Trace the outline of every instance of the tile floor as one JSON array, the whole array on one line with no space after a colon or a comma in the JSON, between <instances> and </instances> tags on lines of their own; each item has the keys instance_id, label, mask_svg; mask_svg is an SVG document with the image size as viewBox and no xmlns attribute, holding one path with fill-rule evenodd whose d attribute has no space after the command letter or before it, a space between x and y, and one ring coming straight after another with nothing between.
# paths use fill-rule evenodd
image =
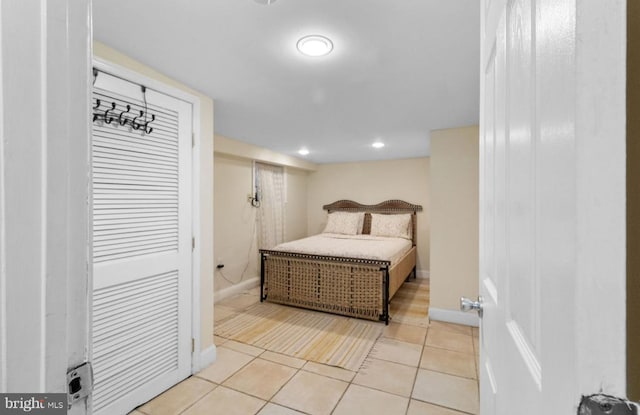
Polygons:
<instances>
[{"instance_id":1,"label":"tile floor","mask_svg":"<svg viewBox=\"0 0 640 415\"><path fill-rule=\"evenodd\" d=\"M182 382L130 413L134 415L255 415L291 415L295 414L342 415L360 414L409 415L449 415L478 413L478 331L470 327L431 321L428 328L405 324L391 323L386 327L360 370L355 372L299 359L216 337L217 360L214 364ZM257 288L221 302L215 306L214 320L219 321L240 313L258 300Z\"/></svg>"}]
</instances>

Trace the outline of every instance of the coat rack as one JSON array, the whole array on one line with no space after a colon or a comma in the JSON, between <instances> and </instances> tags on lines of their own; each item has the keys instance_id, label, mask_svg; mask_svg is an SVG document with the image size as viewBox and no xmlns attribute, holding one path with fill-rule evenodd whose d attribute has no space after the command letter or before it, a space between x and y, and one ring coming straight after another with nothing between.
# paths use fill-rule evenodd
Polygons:
<instances>
[{"instance_id":1,"label":"coat rack","mask_svg":"<svg viewBox=\"0 0 640 415\"><path fill-rule=\"evenodd\" d=\"M155 120L155 114L148 114L146 98L146 87L141 85L141 90L143 94L144 108L137 111L131 112L132 108L132 104L126 103L126 110L118 112L116 109L117 105L114 101L109 104L103 103L101 99L95 99L93 107L93 122L100 121L106 124L116 123L122 126L130 125L132 129L141 131L145 134L150 134L154 129L148 125ZM94 85L98 74L98 70L94 68Z\"/></svg>"}]
</instances>

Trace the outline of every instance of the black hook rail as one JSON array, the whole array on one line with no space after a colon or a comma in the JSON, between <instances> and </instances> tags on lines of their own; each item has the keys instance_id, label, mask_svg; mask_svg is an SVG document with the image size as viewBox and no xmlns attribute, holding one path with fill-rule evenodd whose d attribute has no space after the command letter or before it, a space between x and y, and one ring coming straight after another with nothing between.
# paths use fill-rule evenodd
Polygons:
<instances>
[{"instance_id":1,"label":"black hook rail","mask_svg":"<svg viewBox=\"0 0 640 415\"><path fill-rule=\"evenodd\" d=\"M133 116L131 112L132 108L132 104L126 103L126 109L117 114L116 108L117 106L116 102L111 102L111 105L102 102L101 99L95 99L93 107L93 122L102 122L106 124L110 124L115 121L122 127L129 125L132 129L141 131L145 134L151 134L153 128L148 125L156 120L155 114L149 114L147 110L146 93L146 87L141 84L141 90L143 95L144 105L144 109L139 109L139 115ZM94 84L99 72L94 67ZM106 109L100 109L104 105Z\"/></svg>"},{"instance_id":2,"label":"black hook rail","mask_svg":"<svg viewBox=\"0 0 640 415\"><path fill-rule=\"evenodd\" d=\"M139 110L137 115L131 112L132 108L131 104L126 104L126 110L119 112L115 110L117 106L116 102L111 102L110 105L104 102L99 99L95 99L93 107L93 120L107 124L117 123L121 126L125 126L129 125L132 129L141 131L150 135L154 128L148 125L154 121L155 121L155 114L149 114L143 110Z\"/></svg>"}]
</instances>

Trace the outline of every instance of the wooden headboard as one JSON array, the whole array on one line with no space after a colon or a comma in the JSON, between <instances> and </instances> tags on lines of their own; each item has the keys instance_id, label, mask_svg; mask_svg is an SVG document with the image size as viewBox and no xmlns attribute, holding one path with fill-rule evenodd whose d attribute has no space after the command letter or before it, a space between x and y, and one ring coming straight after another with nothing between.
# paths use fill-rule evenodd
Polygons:
<instances>
[{"instance_id":1,"label":"wooden headboard","mask_svg":"<svg viewBox=\"0 0 640 415\"><path fill-rule=\"evenodd\" d=\"M354 212L365 212L365 219L363 229L363 233L367 234L370 232L371 220L370 213L383 214L391 214L412 213L412 242L415 247L417 239L417 212L423 210L423 206L413 204L400 200L387 200L375 205L366 205L350 200L339 200L323 206L323 209L329 213L337 211Z\"/></svg>"}]
</instances>

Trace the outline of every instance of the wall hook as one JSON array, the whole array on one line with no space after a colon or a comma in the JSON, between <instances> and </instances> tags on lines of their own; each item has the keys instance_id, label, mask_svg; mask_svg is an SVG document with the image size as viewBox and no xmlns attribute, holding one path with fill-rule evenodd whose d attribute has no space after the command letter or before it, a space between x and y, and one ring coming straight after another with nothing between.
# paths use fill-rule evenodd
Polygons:
<instances>
[{"instance_id":1,"label":"wall hook","mask_svg":"<svg viewBox=\"0 0 640 415\"><path fill-rule=\"evenodd\" d=\"M136 122L136 120L144 115L144 111L140 109L140 113L138 117L137 115L131 122L132 127L136 130L139 130L143 125Z\"/></svg>"},{"instance_id":2,"label":"wall hook","mask_svg":"<svg viewBox=\"0 0 640 415\"><path fill-rule=\"evenodd\" d=\"M155 115L153 114L151 114L151 120L144 123L143 129L146 134L150 134L153 130L153 128L152 127L148 127L148 124L154 121L155 119Z\"/></svg>"},{"instance_id":3,"label":"wall hook","mask_svg":"<svg viewBox=\"0 0 640 415\"><path fill-rule=\"evenodd\" d=\"M131 107L128 103L126 106L126 111L122 111L119 116L118 119L119 124L122 126L126 125L128 121L130 120L123 116L126 114L130 111Z\"/></svg>"},{"instance_id":4,"label":"wall hook","mask_svg":"<svg viewBox=\"0 0 640 415\"><path fill-rule=\"evenodd\" d=\"M113 117L109 116L109 112L116 109L116 103L114 102L112 102L112 106L105 111L104 116L104 121L108 124L110 124L114 119Z\"/></svg>"},{"instance_id":5,"label":"wall hook","mask_svg":"<svg viewBox=\"0 0 640 415\"><path fill-rule=\"evenodd\" d=\"M99 109L101 103L100 99L98 99L96 100L96 104L93 108L94 111L98 109ZM93 122L94 122L98 119L100 115L98 113L94 112L93 115Z\"/></svg>"}]
</instances>

